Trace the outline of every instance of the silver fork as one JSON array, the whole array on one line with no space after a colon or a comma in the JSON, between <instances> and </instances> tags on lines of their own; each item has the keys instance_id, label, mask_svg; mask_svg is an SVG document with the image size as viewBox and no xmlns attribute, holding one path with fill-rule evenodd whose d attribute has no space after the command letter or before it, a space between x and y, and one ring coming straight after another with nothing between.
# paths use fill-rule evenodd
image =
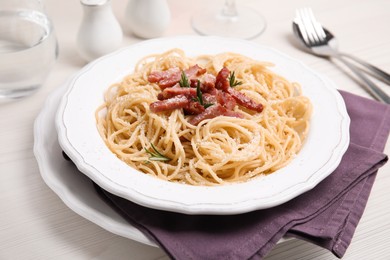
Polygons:
<instances>
[{"instance_id":1,"label":"silver fork","mask_svg":"<svg viewBox=\"0 0 390 260\"><path fill-rule=\"evenodd\" d=\"M365 87L370 94L375 98L385 103L390 104L390 97L374 83L356 67L343 57L347 55L339 52L336 47L336 41L333 35L328 31L323 28L321 24L317 22L310 8L305 8L301 9L298 9L293 24L293 30L295 34L311 52L319 56L336 58L349 68L359 79L363 81ZM382 81L389 83L389 76L388 74L373 66L366 63L364 65L370 66L370 70L376 73L380 72L378 77L383 76Z\"/></svg>"},{"instance_id":2,"label":"silver fork","mask_svg":"<svg viewBox=\"0 0 390 260\"><path fill-rule=\"evenodd\" d=\"M321 25L316 19L311 9L309 8L304 8L296 11L298 12L297 19L307 16L311 20L311 24L316 33L315 37L319 37L314 40L323 42L328 41L328 45L334 49L332 50L340 55L348 58L358 63L363 66L371 72L376 77L382 81L390 85L390 74L380 69L375 66L349 54L338 51L336 40L335 36L328 30ZM308 35L302 35L308 40Z\"/></svg>"}]
</instances>

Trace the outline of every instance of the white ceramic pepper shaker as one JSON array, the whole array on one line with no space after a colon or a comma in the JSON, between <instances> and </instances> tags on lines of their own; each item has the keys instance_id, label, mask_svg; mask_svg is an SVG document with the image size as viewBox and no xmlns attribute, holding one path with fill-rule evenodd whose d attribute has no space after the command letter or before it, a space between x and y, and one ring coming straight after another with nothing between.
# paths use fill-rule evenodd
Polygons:
<instances>
[{"instance_id":1,"label":"white ceramic pepper shaker","mask_svg":"<svg viewBox=\"0 0 390 260\"><path fill-rule=\"evenodd\" d=\"M166 0L129 0L127 6L125 13L125 22L128 30L132 32L135 35L142 38L153 38L157 37L162 36L164 32L170 24L171 16L170 10L168 4Z\"/></svg>"},{"instance_id":2,"label":"white ceramic pepper shaker","mask_svg":"<svg viewBox=\"0 0 390 260\"><path fill-rule=\"evenodd\" d=\"M88 61L91 61L99 57L115 50L121 46L123 37L123 33L120 25L113 13L111 7L111 0L80 0L83 8L83 18L77 36L77 48L81 57Z\"/></svg>"}]
</instances>

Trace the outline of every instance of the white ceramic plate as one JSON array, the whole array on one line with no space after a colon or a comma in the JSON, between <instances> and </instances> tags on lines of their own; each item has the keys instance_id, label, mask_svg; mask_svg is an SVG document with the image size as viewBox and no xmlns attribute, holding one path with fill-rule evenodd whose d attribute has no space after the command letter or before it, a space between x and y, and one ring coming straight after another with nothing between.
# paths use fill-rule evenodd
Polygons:
<instances>
[{"instance_id":1,"label":"white ceramic plate","mask_svg":"<svg viewBox=\"0 0 390 260\"><path fill-rule=\"evenodd\" d=\"M247 41L214 37L182 36L183 37L165 38L146 41L120 50L97 60L84 68L75 76L61 101L56 118L56 124L60 145L82 172L107 191L147 207L189 214L234 214L272 207L285 202L312 188L332 172L338 165L349 144L349 120L343 99L331 83L301 63L273 49ZM181 48L190 56L205 54L214 54L226 51L240 53L258 60L269 61L276 65L273 70L290 80L298 82L302 85L303 93L310 98L314 107L310 132L303 148L297 157L287 166L273 174L243 183L213 187L199 187L167 182L136 171L120 160L107 148L97 130L94 114L97 107L103 103L103 94L112 83L120 81L127 74L132 72L137 61L150 54L163 52L172 48Z\"/></svg>"},{"instance_id":2,"label":"white ceramic plate","mask_svg":"<svg viewBox=\"0 0 390 260\"><path fill-rule=\"evenodd\" d=\"M71 162L65 160L62 155L62 150L58 142L57 135L55 128L55 116L60 98L64 95L67 86L65 83L49 96L35 122L34 127L34 153L38 163L41 175L46 184L62 199L67 206L80 215L103 228L113 233L148 245L157 246L154 242L149 239L137 229L124 220L121 216L101 199L95 190L90 179L79 171Z\"/></svg>"}]
</instances>

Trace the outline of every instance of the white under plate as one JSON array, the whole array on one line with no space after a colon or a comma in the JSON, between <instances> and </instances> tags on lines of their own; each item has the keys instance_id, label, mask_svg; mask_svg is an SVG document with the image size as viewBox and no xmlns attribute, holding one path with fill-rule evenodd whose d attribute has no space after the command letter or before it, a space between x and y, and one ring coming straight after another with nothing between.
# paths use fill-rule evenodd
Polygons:
<instances>
[{"instance_id":1,"label":"white under plate","mask_svg":"<svg viewBox=\"0 0 390 260\"><path fill-rule=\"evenodd\" d=\"M90 179L79 171L71 162L65 160L62 154L62 150L58 142L57 133L55 130L55 117L60 99L64 94L68 84L58 87L47 99L44 106L35 121L34 128L34 153L38 163L41 175L45 182L64 202L67 206L80 215L103 228L113 233L148 245L157 246L154 242L149 239L137 229L130 224L111 207L102 200L94 188Z\"/></svg>"},{"instance_id":2,"label":"white under plate","mask_svg":"<svg viewBox=\"0 0 390 260\"><path fill-rule=\"evenodd\" d=\"M114 194L147 207L189 214L234 214L272 207L285 202L313 188L336 168L349 144L349 119L343 99L331 83L301 63L273 49L247 41L215 37L184 36L145 41L120 50L99 59L83 68L71 81L67 91L61 100L56 118L56 124L60 145L80 170L101 187ZM103 102L103 94L110 85L121 80L127 74L132 72L136 63L145 56L166 51L173 48L179 48L184 50L189 57L204 54L215 54L223 52L232 52L239 53L257 60L273 62L276 66L272 70L290 80L301 84L304 95L310 98L313 105L313 112L310 131L303 148L295 159L285 167L275 173L243 183L213 187L192 186L164 181L137 171L130 167L115 156L107 147L98 133L94 113Z\"/></svg>"}]
</instances>

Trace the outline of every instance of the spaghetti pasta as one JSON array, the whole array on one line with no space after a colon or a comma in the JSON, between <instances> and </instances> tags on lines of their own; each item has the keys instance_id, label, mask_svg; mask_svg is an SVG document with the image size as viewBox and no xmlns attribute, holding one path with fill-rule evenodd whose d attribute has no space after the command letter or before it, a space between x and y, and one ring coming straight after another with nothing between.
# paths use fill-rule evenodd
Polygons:
<instances>
[{"instance_id":1,"label":"spaghetti pasta","mask_svg":"<svg viewBox=\"0 0 390 260\"><path fill-rule=\"evenodd\" d=\"M119 158L135 169L168 181L197 185L216 185L246 181L258 176L271 173L287 165L300 150L308 132L312 106L309 99L304 96L298 83L292 83L269 69L271 63L257 61L236 53L226 53L188 57L181 49L173 49L163 53L146 57L137 63L134 72L127 76L122 81L111 86L104 95L105 102L95 111L98 130L108 147ZM247 107L238 101L229 113L218 116L205 118L195 124L193 115L184 109L172 109L168 111L154 111L152 104L161 100L162 87L159 82L154 82L149 78L155 72L168 72L178 68L183 72L195 65L206 70L208 75L218 76L223 67L234 73L230 80L231 87L228 93L235 93L256 104L261 104L261 112ZM206 107L199 98L199 89L196 96L189 101L199 101Z\"/></svg>"}]
</instances>

